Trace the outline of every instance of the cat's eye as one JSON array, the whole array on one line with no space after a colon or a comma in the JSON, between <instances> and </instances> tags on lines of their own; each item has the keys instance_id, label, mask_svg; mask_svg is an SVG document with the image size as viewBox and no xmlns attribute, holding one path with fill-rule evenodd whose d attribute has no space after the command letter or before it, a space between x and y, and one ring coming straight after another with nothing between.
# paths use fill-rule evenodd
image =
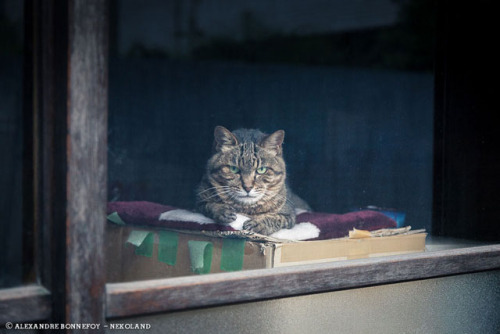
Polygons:
<instances>
[{"instance_id":1,"label":"cat's eye","mask_svg":"<svg viewBox=\"0 0 500 334\"><path fill-rule=\"evenodd\" d=\"M267 167L261 167L256 170L256 171L258 174L262 174L266 173L267 169Z\"/></svg>"},{"instance_id":2,"label":"cat's eye","mask_svg":"<svg viewBox=\"0 0 500 334\"><path fill-rule=\"evenodd\" d=\"M229 170L233 173L235 173L233 174L239 173L240 169L238 167L234 166L229 166Z\"/></svg>"}]
</instances>

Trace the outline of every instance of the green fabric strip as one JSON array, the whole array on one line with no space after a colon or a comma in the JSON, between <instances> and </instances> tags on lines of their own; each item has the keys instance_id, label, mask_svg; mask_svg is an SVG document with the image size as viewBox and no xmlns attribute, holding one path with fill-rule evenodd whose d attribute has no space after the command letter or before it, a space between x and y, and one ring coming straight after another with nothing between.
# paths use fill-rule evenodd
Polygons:
<instances>
[{"instance_id":1,"label":"green fabric strip","mask_svg":"<svg viewBox=\"0 0 500 334\"><path fill-rule=\"evenodd\" d=\"M148 234L153 233L149 231L137 230L132 230L127 240L127 243L130 243L135 246L138 247L142 244L148 235Z\"/></svg>"},{"instance_id":2,"label":"green fabric strip","mask_svg":"<svg viewBox=\"0 0 500 334\"><path fill-rule=\"evenodd\" d=\"M172 266L176 264L177 257L178 243L178 233L170 231L160 231L159 233L158 256L158 260Z\"/></svg>"},{"instance_id":3,"label":"green fabric strip","mask_svg":"<svg viewBox=\"0 0 500 334\"><path fill-rule=\"evenodd\" d=\"M135 254L144 256L148 257L152 257L153 252L154 236L154 232L133 230L128 237L127 242L132 244L136 247Z\"/></svg>"},{"instance_id":4,"label":"green fabric strip","mask_svg":"<svg viewBox=\"0 0 500 334\"><path fill-rule=\"evenodd\" d=\"M240 271L243 267L245 240L243 239L239 239L227 238L223 240L221 256L221 265L220 269L224 271Z\"/></svg>"},{"instance_id":5,"label":"green fabric strip","mask_svg":"<svg viewBox=\"0 0 500 334\"><path fill-rule=\"evenodd\" d=\"M213 244L210 242L201 241L197 241L189 240L188 243L189 252L191 264L191 269L194 273L201 274L206 274L210 272L213 252Z\"/></svg>"},{"instance_id":6,"label":"green fabric strip","mask_svg":"<svg viewBox=\"0 0 500 334\"><path fill-rule=\"evenodd\" d=\"M126 224L121 218L118 214L117 212L114 212L107 216L107 219L116 224L121 225L126 225Z\"/></svg>"},{"instance_id":7,"label":"green fabric strip","mask_svg":"<svg viewBox=\"0 0 500 334\"><path fill-rule=\"evenodd\" d=\"M154 233L150 232L152 233L149 233L140 246L136 248L135 253L137 255L145 256L148 257L152 257L153 253L154 237Z\"/></svg>"}]
</instances>

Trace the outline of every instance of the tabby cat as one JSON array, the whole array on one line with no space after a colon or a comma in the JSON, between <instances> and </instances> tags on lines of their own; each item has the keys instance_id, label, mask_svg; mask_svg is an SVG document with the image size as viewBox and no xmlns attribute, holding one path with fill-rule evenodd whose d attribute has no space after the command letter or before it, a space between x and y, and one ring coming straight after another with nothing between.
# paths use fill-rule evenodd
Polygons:
<instances>
[{"instance_id":1,"label":"tabby cat","mask_svg":"<svg viewBox=\"0 0 500 334\"><path fill-rule=\"evenodd\" d=\"M286 183L286 166L282 152L282 146L284 138L284 131L280 130L268 135L254 129L240 129L232 132L221 126L216 126L214 133L214 145L213 154L208 161L205 173L197 190L197 207L200 212L222 224L229 224L236 220L238 214L251 218L243 224L243 228L260 234L269 235L283 228L292 228L295 224L295 209L309 210L309 206L301 199L292 193Z\"/></svg>"}]
</instances>

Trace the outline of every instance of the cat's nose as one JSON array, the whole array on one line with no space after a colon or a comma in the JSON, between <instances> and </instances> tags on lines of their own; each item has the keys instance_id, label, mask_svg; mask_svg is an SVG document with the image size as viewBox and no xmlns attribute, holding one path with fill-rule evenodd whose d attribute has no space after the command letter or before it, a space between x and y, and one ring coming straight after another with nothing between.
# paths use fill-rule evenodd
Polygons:
<instances>
[{"instance_id":1,"label":"cat's nose","mask_svg":"<svg viewBox=\"0 0 500 334\"><path fill-rule=\"evenodd\" d=\"M253 186L243 185L244 190L248 193L252 190Z\"/></svg>"}]
</instances>

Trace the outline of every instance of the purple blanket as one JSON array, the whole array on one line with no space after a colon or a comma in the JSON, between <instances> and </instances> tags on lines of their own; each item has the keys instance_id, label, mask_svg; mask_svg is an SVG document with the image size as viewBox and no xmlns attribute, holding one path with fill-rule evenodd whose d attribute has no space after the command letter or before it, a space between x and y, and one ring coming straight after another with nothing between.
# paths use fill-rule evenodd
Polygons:
<instances>
[{"instance_id":1,"label":"purple blanket","mask_svg":"<svg viewBox=\"0 0 500 334\"><path fill-rule=\"evenodd\" d=\"M110 202L107 209L110 221L118 219L127 224L151 226L174 229L216 231L231 231L242 230L243 222L248 218L239 214L237 220L229 225L218 224L209 218L198 213L161 204L143 201L132 201L130 202ZM319 240L345 237L352 228L372 231L383 228L396 228L396 221L381 213L367 210L340 214L312 212L297 212L297 224L291 229L284 229L271 235L276 238L292 240Z\"/></svg>"}]
</instances>

